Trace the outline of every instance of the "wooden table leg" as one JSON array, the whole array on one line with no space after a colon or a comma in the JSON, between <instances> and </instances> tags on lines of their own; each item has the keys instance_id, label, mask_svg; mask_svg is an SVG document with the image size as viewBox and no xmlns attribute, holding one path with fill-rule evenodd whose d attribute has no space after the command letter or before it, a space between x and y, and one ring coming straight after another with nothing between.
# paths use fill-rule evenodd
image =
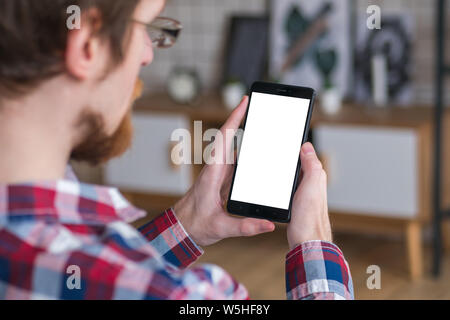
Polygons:
<instances>
[{"instance_id":1,"label":"wooden table leg","mask_svg":"<svg viewBox=\"0 0 450 320\"><path fill-rule=\"evenodd\" d=\"M444 247L445 251L450 252L450 221L448 221L444 220L442 224L443 245Z\"/></svg>"},{"instance_id":2,"label":"wooden table leg","mask_svg":"<svg viewBox=\"0 0 450 320\"><path fill-rule=\"evenodd\" d=\"M406 229L406 238L408 254L408 259L410 275L411 279L414 280L420 279L423 275L423 261L422 238L422 231L421 224L416 221L407 222Z\"/></svg>"}]
</instances>

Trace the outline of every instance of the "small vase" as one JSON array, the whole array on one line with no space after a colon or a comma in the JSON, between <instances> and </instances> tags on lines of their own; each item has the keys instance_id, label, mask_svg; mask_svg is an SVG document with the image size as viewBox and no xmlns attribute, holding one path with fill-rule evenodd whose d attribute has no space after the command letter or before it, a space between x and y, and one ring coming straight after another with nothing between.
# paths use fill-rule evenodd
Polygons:
<instances>
[{"instance_id":1,"label":"small vase","mask_svg":"<svg viewBox=\"0 0 450 320\"><path fill-rule=\"evenodd\" d=\"M341 108L342 104L342 97L339 89L335 87L331 87L333 88L324 89L321 94L321 108L324 113L327 114L333 115L339 112Z\"/></svg>"}]
</instances>

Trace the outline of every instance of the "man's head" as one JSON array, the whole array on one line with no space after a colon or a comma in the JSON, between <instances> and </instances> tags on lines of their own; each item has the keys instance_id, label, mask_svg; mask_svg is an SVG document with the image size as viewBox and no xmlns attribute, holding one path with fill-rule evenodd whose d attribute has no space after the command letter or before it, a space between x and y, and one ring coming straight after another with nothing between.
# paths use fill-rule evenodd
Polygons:
<instances>
[{"instance_id":1,"label":"man's head","mask_svg":"<svg viewBox=\"0 0 450 320\"><path fill-rule=\"evenodd\" d=\"M59 97L61 101L54 101L55 113L61 112L67 122L67 129L71 134L71 157L96 163L104 161L123 152L128 147L131 136L130 109L140 67L151 63L153 56L152 44L144 25L132 22L133 20L149 23L159 14L165 4L163 0L0 0L0 84L0 116L10 101L19 102L34 94L38 96L40 92ZM80 30L69 30L66 23L69 16L66 9L72 5L78 5L82 10ZM63 111L56 109L63 100L68 100L70 107Z\"/></svg>"}]
</instances>

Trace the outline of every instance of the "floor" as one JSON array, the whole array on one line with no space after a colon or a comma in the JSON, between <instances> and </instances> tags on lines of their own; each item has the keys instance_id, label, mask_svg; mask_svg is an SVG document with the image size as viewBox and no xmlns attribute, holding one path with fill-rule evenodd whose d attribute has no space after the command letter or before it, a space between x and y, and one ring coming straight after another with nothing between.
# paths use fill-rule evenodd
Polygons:
<instances>
[{"instance_id":1,"label":"floor","mask_svg":"<svg viewBox=\"0 0 450 320\"><path fill-rule=\"evenodd\" d=\"M336 234L335 241L343 251L350 265L353 280L356 299L450 299L450 254L445 254L442 270L442 276L438 279L433 279L430 275L430 247L425 247L425 259L426 274L423 279L413 282L409 280L407 271L405 247L405 243L399 239L376 238L355 234ZM251 299L285 299L284 270L284 258L287 251L287 244L284 230L276 230L275 232L251 238L242 238L228 239L205 249L205 255L201 257L198 263L213 263L222 267L248 288ZM381 289L369 290L366 285L367 279L370 275L366 272L368 265L378 265L381 270Z\"/></svg>"}]
</instances>

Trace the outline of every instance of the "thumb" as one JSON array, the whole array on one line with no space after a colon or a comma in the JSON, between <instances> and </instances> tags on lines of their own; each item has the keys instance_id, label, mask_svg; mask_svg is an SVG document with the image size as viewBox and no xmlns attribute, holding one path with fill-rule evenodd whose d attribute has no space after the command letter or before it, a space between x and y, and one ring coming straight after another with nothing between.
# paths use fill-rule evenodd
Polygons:
<instances>
[{"instance_id":1,"label":"thumb","mask_svg":"<svg viewBox=\"0 0 450 320\"><path fill-rule=\"evenodd\" d=\"M313 146L309 141L302 146L300 155L301 161L302 171L305 175L309 175L314 172L317 171L321 171L322 169L322 165L316 154L315 150Z\"/></svg>"},{"instance_id":2,"label":"thumb","mask_svg":"<svg viewBox=\"0 0 450 320\"><path fill-rule=\"evenodd\" d=\"M245 115L245 113L247 109L248 100L248 96L244 96L239 104L233 111L230 116L220 130L220 132L221 130L223 135L225 135L227 129L237 130L239 127Z\"/></svg>"},{"instance_id":3,"label":"thumb","mask_svg":"<svg viewBox=\"0 0 450 320\"><path fill-rule=\"evenodd\" d=\"M223 230L225 234L223 236L227 238L230 237L254 236L262 233L271 232L276 228L273 222L266 220L254 218L238 218L226 215L228 216L223 216L223 220L221 221L221 225L224 226Z\"/></svg>"},{"instance_id":4,"label":"thumb","mask_svg":"<svg viewBox=\"0 0 450 320\"><path fill-rule=\"evenodd\" d=\"M222 139L215 140L215 149L222 154L218 157L223 160L223 163L227 163L227 159L231 159L233 151L235 150L231 148L234 144L234 137L238 129L244 118L247 109L248 101L248 96L244 96L240 103L234 110L223 126L221 127L220 131Z\"/></svg>"}]
</instances>

